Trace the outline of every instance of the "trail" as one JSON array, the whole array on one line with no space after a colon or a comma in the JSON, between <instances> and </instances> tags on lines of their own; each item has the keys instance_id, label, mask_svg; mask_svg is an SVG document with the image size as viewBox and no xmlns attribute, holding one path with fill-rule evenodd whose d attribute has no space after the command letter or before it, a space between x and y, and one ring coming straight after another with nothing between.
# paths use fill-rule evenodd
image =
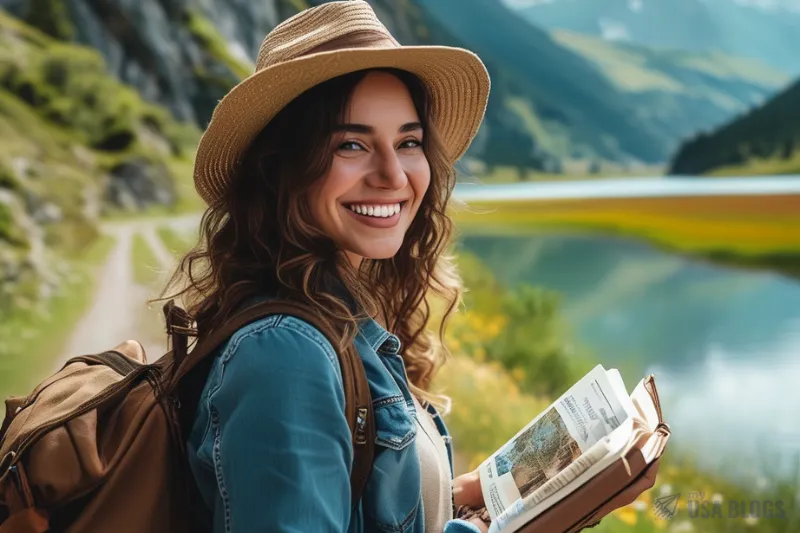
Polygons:
<instances>
[{"instance_id":1,"label":"trail","mask_svg":"<svg viewBox=\"0 0 800 533\"><path fill-rule=\"evenodd\" d=\"M179 217L162 217L120 222L110 222L103 225L101 230L115 238L115 245L99 272L94 296L88 310L76 325L54 365L56 371L69 358L76 355L101 352L112 348L124 340L134 339L142 343L150 362L166 352L166 338L160 302L148 307L147 300L156 297L163 283L157 288L141 286L134 281L132 246L134 236L138 233L144 237L160 264L159 270L163 282L175 266L175 259L155 232L159 226L168 226L178 232L185 233L198 226L199 218L198 214Z\"/></svg>"}]
</instances>

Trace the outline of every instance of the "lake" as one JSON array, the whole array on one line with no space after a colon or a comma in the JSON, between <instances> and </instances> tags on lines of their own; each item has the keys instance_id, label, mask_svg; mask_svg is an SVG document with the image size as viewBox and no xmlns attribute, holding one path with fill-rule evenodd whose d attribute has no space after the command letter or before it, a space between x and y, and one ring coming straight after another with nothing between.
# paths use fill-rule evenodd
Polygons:
<instances>
[{"instance_id":1,"label":"lake","mask_svg":"<svg viewBox=\"0 0 800 533\"><path fill-rule=\"evenodd\" d=\"M498 278L510 286L522 282L543 286L561 293L563 318L571 329L571 338L608 368L619 367L630 389L645 373L654 372L668 420L675 432L670 449L697 451L706 467L744 474L759 466L759 458L765 456L774 461L800 453L800 432L797 414L800 398L800 280L766 271L728 268L662 250L639 240L582 233L511 231L483 228L485 235L467 234L461 238L461 245L481 257ZM457 199L524 199L545 204L567 198L626 198L666 196L742 195L751 199L763 194L796 197L800 215L800 178L599 180L590 182L530 183L511 185L459 185L455 190ZM196 231L198 217L194 215L170 219L171 226L186 233ZM788 240L800 243L800 234Z\"/></svg>"},{"instance_id":2,"label":"lake","mask_svg":"<svg viewBox=\"0 0 800 533\"><path fill-rule=\"evenodd\" d=\"M481 257L497 278L510 286L522 282L547 287L562 294L562 315L571 329L572 339L607 367L619 367L630 389L645 373L655 373L666 416L674 431L674 447L697 453L705 466L737 474L757 473L774 479L773 468L786 469L800 452L800 432L797 413L800 399L800 280L765 271L728 268L670 253L633 239L552 230L543 234L465 234L460 245ZM518 198L525 194L559 197L569 193L570 184L524 184L511 191L498 186L486 186L486 194ZM765 181L765 191L781 186L784 193L800 192L800 179ZM716 187L729 186L737 181L720 180ZM478 197L481 186L472 186L470 193ZM696 192L688 182L686 195ZM760 465L762 457L768 457L768 465ZM597 190L611 186L599 184Z\"/></svg>"}]
</instances>

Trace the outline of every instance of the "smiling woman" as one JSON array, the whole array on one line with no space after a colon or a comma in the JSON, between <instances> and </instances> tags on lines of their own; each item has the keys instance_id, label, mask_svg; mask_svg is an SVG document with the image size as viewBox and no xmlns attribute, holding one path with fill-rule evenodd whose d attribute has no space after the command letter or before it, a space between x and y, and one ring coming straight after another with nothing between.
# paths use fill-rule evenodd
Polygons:
<instances>
[{"instance_id":1,"label":"smiling woman","mask_svg":"<svg viewBox=\"0 0 800 533\"><path fill-rule=\"evenodd\" d=\"M330 167L311 194L311 210L320 227L345 250L353 267L358 267L363 258L384 259L393 257L400 248L430 184L431 169L423 149L424 129L419 117L425 113L423 89L417 79L400 72L372 71L353 74L348 81L354 85L343 124L334 128L333 144L336 149ZM411 89L416 95L415 100L410 93Z\"/></svg>"},{"instance_id":2,"label":"smiling woman","mask_svg":"<svg viewBox=\"0 0 800 533\"><path fill-rule=\"evenodd\" d=\"M453 226L445 211L455 183L454 165L476 134L488 100L488 74L478 57L465 50L441 47L402 47L384 28L365 1L330 2L301 13L275 28L263 44L256 72L220 101L198 150L194 181L208 208L201 224L201 245L184 257L174 279L202 338L222 328L231 315L260 301L278 299L302 305L340 336L330 340L311 323L290 315L270 315L241 328L216 352L200 377L199 400L186 428L188 462L200 495L195 531L306 531L359 533L365 531L476 533L489 527L480 519L453 519L457 505L483 506L479 481L473 472L454 479L450 438L436 406L446 405L445 399L428 392L432 380L445 358L442 327L437 338L430 330L433 298L444 304L445 320L460 299L461 283L446 252ZM358 485L363 446L347 421L345 391L349 384L334 351L348 345L356 348L367 379L371 402L362 417L374 450L363 490Z\"/></svg>"}]
</instances>

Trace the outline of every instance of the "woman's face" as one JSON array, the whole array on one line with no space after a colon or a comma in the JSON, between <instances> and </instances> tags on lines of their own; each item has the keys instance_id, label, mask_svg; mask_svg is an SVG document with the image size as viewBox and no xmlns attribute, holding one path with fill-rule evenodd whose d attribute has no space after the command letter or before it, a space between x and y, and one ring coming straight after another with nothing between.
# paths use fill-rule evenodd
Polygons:
<instances>
[{"instance_id":1,"label":"woman's face","mask_svg":"<svg viewBox=\"0 0 800 533\"><path fill-rule=\"evenodd\" d=\"M328 234L356 268L363 258L382 259L393 257L402 245L405 234L418 210L430 182L430 167L422 147L423 131L412 99L406 86L392 74L371 71L353 90L343 122L331 142L335 143L333 160L329 171L314 184L310 197L312 213L322 230Z\"/></svg>"}]
</instances>

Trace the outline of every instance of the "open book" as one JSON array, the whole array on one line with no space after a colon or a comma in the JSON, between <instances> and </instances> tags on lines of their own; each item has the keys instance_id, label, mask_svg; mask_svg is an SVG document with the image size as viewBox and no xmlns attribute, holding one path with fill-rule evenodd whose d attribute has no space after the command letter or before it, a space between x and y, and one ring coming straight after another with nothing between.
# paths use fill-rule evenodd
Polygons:
<instances>
[{"instance_id":1,"label":"open book","mask_svg":"<svg viewBox=\"0 0 800 533\"><path fill-rule=\"evenodd\" d=\"M653 375L641 380L630 396L617 369L606 370L599 364L587 374L497 451L479 466L480 480L486 507L492 519L490 533L516 531L583 485L615 462L625 459L627 451L633 446L641 446L643 435L654 433L662 420ZM645 463L654 459L662 450L644 450Z\"/></svg>"}]
</instances>

